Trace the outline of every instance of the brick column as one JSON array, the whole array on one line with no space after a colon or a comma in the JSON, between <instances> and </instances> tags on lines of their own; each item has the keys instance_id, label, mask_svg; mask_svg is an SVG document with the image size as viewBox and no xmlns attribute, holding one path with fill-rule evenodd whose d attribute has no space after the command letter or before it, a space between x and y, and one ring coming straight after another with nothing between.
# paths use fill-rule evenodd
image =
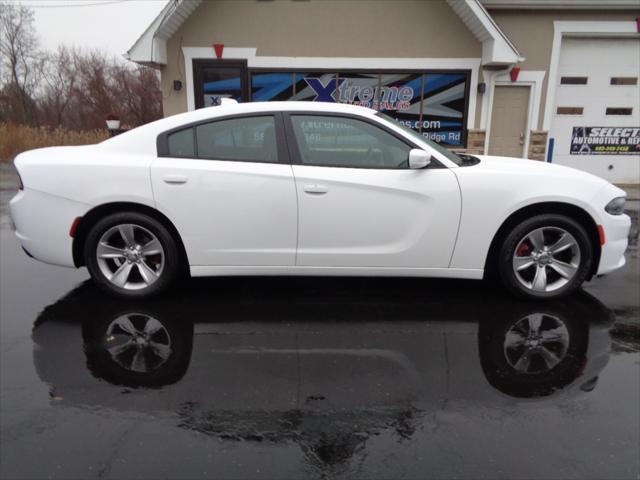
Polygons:
<instances>
[{"instance_id":1,"label":"brick column","mask_svg":"<svg viewBox=\"0 0 640 480\"><path fill-rule=\"evenodd\" d=\"M527 158L534 160L546 161L546 148L548 132L544 131L540 131L532 130L530 134L528 153Z\"/></svg>"},{"instance_id":2,"label":"brick column","mask_svg":"<svg viewBox=\"0 0 640 480\"><path fill-rule=\"evenodd\" d=\"M466 153L478 155L484 155L484 148L485 144L486 134L485 130L477 129L469 129L468 132Z\"/></svg>"}]
</instances>

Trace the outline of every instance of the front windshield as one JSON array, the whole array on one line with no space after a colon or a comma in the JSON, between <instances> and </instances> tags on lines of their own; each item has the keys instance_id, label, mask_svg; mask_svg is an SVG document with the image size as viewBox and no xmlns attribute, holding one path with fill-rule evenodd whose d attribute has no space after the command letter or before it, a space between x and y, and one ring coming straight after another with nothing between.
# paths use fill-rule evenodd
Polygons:
<instances>
[{"instance_id":1,"label":"front windshield","mask_svg":"<svg viewBox=\"0 0 640 480\"><path fill-rule=\"evenodd\" d=\"M392 122L403 130L416 140L425 143L459 166L463 165L463 160L453 152L426 137L412 129L407 127L390 116L380 112L375 113L386 120Z\"/></svg>"}]
</instances>

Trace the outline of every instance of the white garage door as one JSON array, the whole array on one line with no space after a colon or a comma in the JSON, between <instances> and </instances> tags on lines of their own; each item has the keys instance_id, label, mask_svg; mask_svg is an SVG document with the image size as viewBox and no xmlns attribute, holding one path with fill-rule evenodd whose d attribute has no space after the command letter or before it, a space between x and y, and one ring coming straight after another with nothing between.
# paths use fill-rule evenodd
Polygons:
<instances>
[{"instance_id":1,"label":"white garage door","mask_svg":"<svg viewBox=\"0 0 640 480\"><path fill-rule=\"evenodd\" d=\"M588 171L616 183L640 183L640 39L566 38L562 41L556 97L549 136L554 139L553 162Z\"/></svg>"}]
</instances>

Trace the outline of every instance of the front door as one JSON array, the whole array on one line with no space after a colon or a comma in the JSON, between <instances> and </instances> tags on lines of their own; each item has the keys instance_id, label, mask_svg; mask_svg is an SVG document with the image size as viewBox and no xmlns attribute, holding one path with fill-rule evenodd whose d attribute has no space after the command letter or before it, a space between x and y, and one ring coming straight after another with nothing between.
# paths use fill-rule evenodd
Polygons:
<instances>
[{"instance_id":1,"label":"front door","mask_svg":"<svg viewBox=\"0 0 640 480\"><path fill-rule=\"evenodd\" d=\"M525 157L524 147L527 130L528 105L530 88L523 86L495 86L489 143L489 155L513 157Z\"/></svg>"},{"instance_id":2,"label":"front door","mask_svg":"<svg viewBox=\"0 0 640 480\"><path fill-rule=\"evenodd\" d=\"M408 169L408 157L411 146L375 124L349 116L298 114L291 113L288 117L288 139L296 138L293 151L297 161L293 166L299 205L298 251L296 264L302 266L447 268L455 244L461 205L459 188L454 174L447 168Z\"/></svg>"},{"instance_id":3,"label":"front door","mask_svg":"<svg viewBox=\"0 0 640 480\"><path fill-rule=\"evenodd\" d=\"M194 59L193 63L195 98L195 107L200 108L218 105L221 98L232 98L239 102L248 101L247 84L247 67L246 60L226 60Z\"/></svg>"},{"instance_id":4,"label":"front door","mask_svg":"<svg viewBox=\"0 0 640 480\"><path fill-rule=\"evenodd\" d=\"M166 151L152 163L151 177L156 207L172 221L181 235L191 266L293 266L295 262L297 231L297 205L294 181L288 158L277 145L284 145L282 129L275 128L279 115L264 114L222 119L169 133L166 137Z\"/></svg>"}]
</instances>

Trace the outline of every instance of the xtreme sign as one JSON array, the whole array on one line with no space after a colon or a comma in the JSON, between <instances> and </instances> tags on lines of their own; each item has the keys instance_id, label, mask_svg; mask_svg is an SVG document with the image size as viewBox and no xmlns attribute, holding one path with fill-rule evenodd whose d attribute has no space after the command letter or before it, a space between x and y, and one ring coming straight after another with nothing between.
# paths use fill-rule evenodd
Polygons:
<instances>
[{"instance_id":1,"label":"xtreme sign","mask_svg":"<svg viewBox=\"0 0 640 480\"><path fill-rule=\"evenodd\" d=\"M316 95L313 101L347 103L371 108L389 110L405 110L409 108L415 95L414 90L411 86L381 86L357 85L345 78L331 78L324 85L320 78L307 78L303 79Z\"/></svg>"}]
</instances>

